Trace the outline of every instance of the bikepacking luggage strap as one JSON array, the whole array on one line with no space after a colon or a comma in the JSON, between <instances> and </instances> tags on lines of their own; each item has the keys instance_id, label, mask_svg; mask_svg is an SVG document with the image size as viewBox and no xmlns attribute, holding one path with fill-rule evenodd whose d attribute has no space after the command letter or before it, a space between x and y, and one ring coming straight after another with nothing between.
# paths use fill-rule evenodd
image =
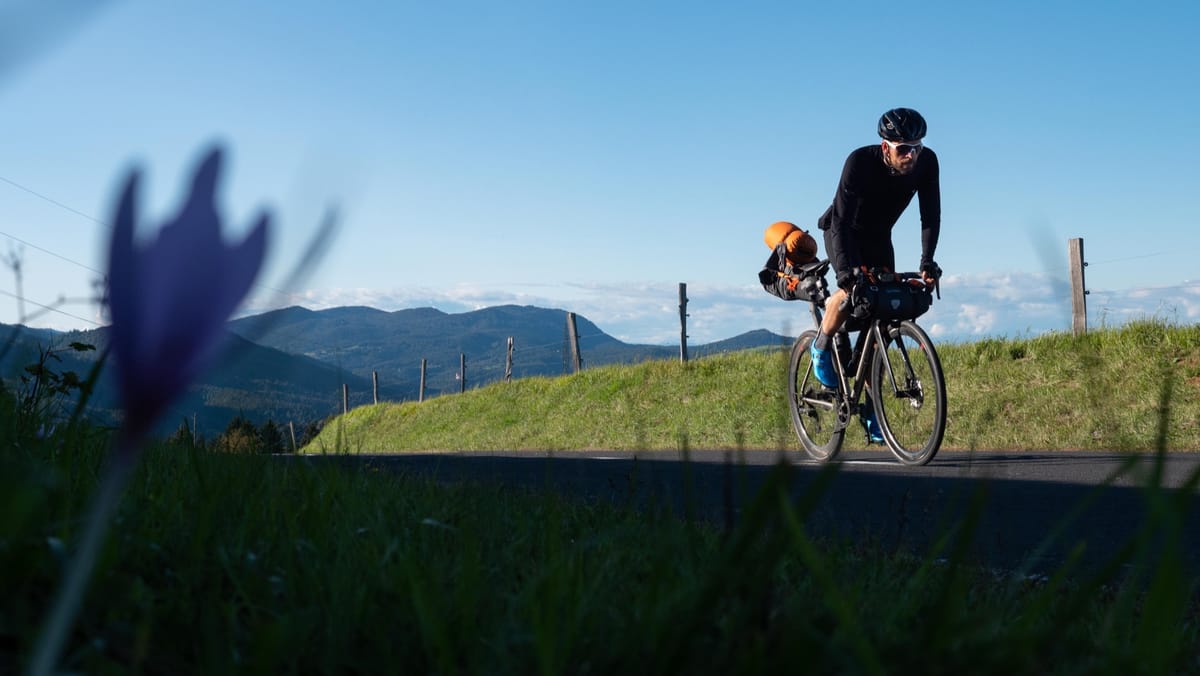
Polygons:
<instances>
[{"instance_id":1,"label":"bikepacking luggage strap","mask_svg":"<svg viewBox=\"0 0 1200 676\"><path fill-rule=\"evenodd\" d=\"M791 264L787 261L785 244L781 242L771 253L758 274L759 282L767 292L786 301L801 300L811 301L810 296L800 288L801 276L795 273Z\"/></svg>"}]
</instances>

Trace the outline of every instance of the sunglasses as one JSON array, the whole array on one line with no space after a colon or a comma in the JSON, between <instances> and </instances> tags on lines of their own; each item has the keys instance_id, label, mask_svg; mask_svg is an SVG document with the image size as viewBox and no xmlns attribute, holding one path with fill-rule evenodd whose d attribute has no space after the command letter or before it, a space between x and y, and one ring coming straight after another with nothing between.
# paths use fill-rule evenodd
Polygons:
<instances>
[{"instance_id":1,"label":"sunglasses","mask_svg":"<svg viewBox=\"0 0 1200 676\"><path fill-rule=\"evenodd\" d=\"M885 143L890 147L899 155L903 156L918 152L922 149L923 145L920 143L897 143L885 139Z\"/></svg>"}]
</instances>

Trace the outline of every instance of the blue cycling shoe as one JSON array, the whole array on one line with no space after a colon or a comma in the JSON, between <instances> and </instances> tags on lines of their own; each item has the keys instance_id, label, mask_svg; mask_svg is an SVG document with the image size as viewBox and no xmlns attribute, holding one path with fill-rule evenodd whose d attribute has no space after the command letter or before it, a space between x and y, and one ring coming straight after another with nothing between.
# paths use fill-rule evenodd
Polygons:
<instances>
[{"instance_id":1,"label":"blue cycling shoe","mask_svg":"<svg viewBox=\"0 0 1200 676\"><path fill-rule=\"evenodd\" d=\"M833 353L832 349L821 350L816 348L814 343L811 349L811 355L813 363L813 370L816 377L824 386L831 388L836 388L838 379L833 363Z\"/></svg>"},{"instance_id":2,"label":"blue cycling shoe","mask_svg":"<svg viewBox=\"0 0 1200 676\"><path fill-rule=\"evenodd\" d=\"M867 395L864 403L860 410L860 420L866 431L869 443L878 444L883 444L885 441L882 435L881 429L877 420L870 395Z\"/></svg>"}]
</instances>

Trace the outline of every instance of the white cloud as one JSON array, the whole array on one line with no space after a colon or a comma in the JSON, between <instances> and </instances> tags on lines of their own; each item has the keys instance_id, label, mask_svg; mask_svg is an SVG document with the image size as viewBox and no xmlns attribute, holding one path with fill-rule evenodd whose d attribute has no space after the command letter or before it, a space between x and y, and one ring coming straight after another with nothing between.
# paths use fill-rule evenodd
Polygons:
<instances>
[{"instance_id":1,"label":"white cloud","mask_svg":"<svg viewBox=\"0 0 1200 676\"><path fill-rule=\"evenodd\" d=\"M576 283L511 285L501 289L479 283L458 283L440 287L407 287L388 289L309 289L272 306L300 305L315 310L358 304L388 311L417 307L433 307L452 314L505 304L527 305L571 311L595 323L604 332L625 342L664 345L678 344L680 333L677 283L580 284ZM988 337L1010 337L1071 330L1070 298L1054 293L1059 281L1040 274L947 275L941 287L942 296L919 322L938 340L959 342ZM791 336L813 326L809 303L801 301L784 302L768 294L756 285L716 285L688 283L687 328L689 344L697 345L722 340L759 328ZM1110 291L1094 290L1088 297L1089 326L1118 326L1132 320L1154 317L1183 324L1200 319L1200 283L1187 283L1175 287ZM247 314L265 311L267 306L251 306Z\"/></svg>"}]
</instances>

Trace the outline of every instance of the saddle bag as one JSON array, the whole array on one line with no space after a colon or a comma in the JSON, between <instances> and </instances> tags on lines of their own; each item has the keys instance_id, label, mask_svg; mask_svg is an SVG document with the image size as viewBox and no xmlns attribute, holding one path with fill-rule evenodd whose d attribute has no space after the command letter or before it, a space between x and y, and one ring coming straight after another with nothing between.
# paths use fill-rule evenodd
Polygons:
<instances>
[{"instance_id":1,"label":"saddle bag","mask_svg":"<svg viewBox=\"0 0 1200 676\"><path fill-rule=\"evenodd\" d=\"M773 250L758 275L760 283L767 292L784 300L811 300L808 290L804 289L801 283L801 275L793 268L816 259L817 244L810 234L789 222L781 221L768 226L764 234L764 243Z\"/></svg>"},{"instance_id":2,"label":"saddle bag","mask_svg":"<svg viewBox=\"0 0 1200 676\"><path fill-rule=\"evenodd\" d=\"M787 264L780 251L772 252L758 275L759 280L765 291L786 301L801 300L810 300L808 293L800 286L800 276L793 271L791 265Z\"/></svg>"}]
</instances>

